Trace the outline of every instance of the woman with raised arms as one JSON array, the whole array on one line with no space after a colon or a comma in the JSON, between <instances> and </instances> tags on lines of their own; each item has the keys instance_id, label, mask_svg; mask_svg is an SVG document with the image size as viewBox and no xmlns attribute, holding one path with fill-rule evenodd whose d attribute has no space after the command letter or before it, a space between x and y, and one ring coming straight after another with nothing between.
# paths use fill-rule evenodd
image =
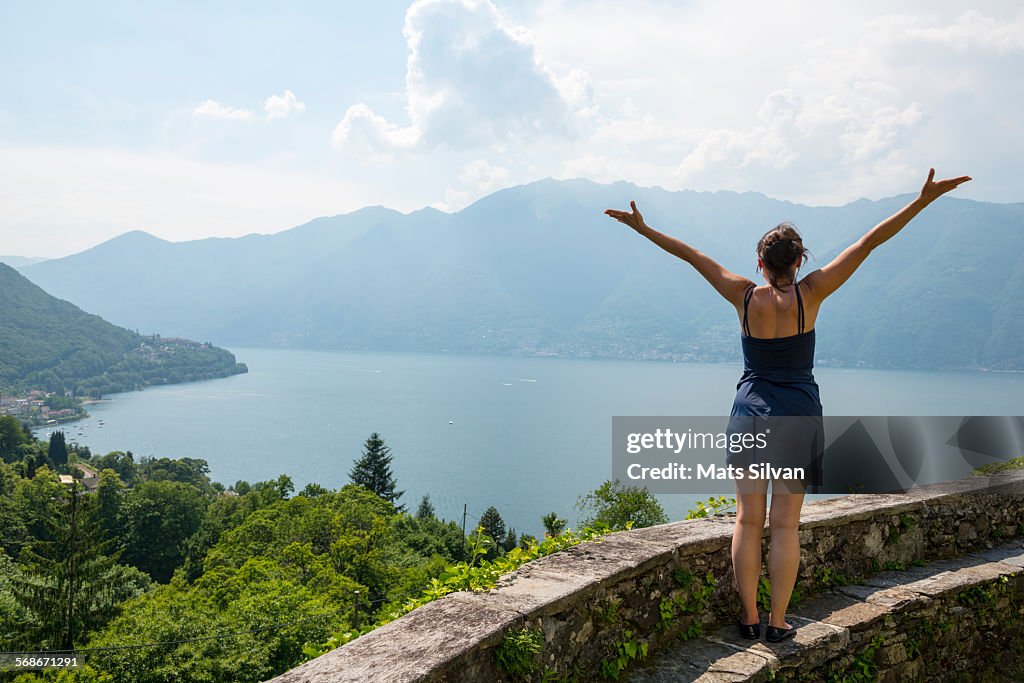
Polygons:
<instances>
[{"instance_id":1,"label":"woman with raised arms","mask_svg":"<svg viewBox=\"0 0 1024 683\"><path fill-rule=\"evenodd\" d=\"M760 285L726 269L706 255L678 239L649 227L632 200L628 211L609 209L604 213L625 224L671 254L690 264L735 308L740 324L744 366L729 419L807 416L820 420L822 412L818 388L812 373L815 342L815 323L821 304L853 274L873 250L897 234L930 203L971 178L966 176L935 181L932 168L917 198L867 232L826 265L801 277L800 270L806 259L806 250L796 227L784 222L766 233L756 245L757 269L766 281ZM811 429L804 443L784 456L786 463L803 467L808 478L797 482L772 480L772 497L769 515L770 541L768 568L771 585L771 606L765 639L774 643L794 635L795 629L786 620L786 612L797 576L800 553L798 526L806 485L821 485L822 434ZM761 540L766 516L768 480L737 481L737 515L732 544L732 559L741 608L737 624L743 638L760 639L760 619L755 598L762 565ZM728 464L740 464L731 454L727 458Z\"/></svg>"}]
</instances>

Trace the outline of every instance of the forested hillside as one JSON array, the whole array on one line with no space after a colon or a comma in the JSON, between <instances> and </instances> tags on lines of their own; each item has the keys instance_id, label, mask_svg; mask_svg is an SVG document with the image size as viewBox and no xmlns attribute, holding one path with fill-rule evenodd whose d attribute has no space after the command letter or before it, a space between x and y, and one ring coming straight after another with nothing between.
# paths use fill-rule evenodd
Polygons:
<instances>
[{"instance_id":1,"label":"forested hillside","mask_svg":"<svg viewBox=\"0 0 1024 683\"><path fill-rule=\"evenodd\" d=\"M296 494L289 476L259 483L237 482L229 488L210 480L205 460L136 457L120 450L101 455L66 443L58 431L48 442L36 440L9 415L0 417L0 651L56 652L75 650L88 665L74 672L21 673L18 683L58 680L65 683L204 681L211 683L256 683L337 646L448 592L491 587L497 578L525 562L612 530L666 522L664 512L650 494L609 483L577 503L589 528L573 531L554 511L543 518L546 535L543 541L506 527L495 507L485 511L465 533L457 522L438 519L427 495L412 512L399 505L387 447L377 433L370 436L349 475L353 482L333 491L312 483ZM12 680L13 674L0 672L0 681Z\"/></svg>"},{"instance_id":2,"label":"forested hillside","mask_svg":"<svg viewBox=\"0 0 1024 683\"><path fill-rule=\"evenodd\" d=\"M60 393L70 391L80 396L94 396L152 385L221 377L246 371L244 364L236 363L233 354L223 349L186 340L146 337L109 323L98 316L87 313L70 303L51 296L9 266L0 263L0 388L12 391L35 389Z\"/></svg>"}]
</instances>

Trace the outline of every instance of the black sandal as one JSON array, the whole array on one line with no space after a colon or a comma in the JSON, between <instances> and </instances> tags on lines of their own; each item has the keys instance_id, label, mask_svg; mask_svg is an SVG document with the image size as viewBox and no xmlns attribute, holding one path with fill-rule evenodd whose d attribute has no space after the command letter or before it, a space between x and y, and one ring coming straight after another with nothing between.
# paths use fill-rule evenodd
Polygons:
<instances>
[{"instance_id":1,"label":"black sandal","mask_svg":"<svg viewBox=\"0 0 1024 683\"><path fill-rule=\"evenodd\" d=\"M737 622L737 626L741 637L748 640L760 640L760 623L748 624L744 624L738 621Z\"/></svg>"},{"instance_id":2,"label":"black sandal","mask_svg":"<svg viewBox=\"0 0 1024 683\"><path fill-rule=\"evenodd\" d=\"M768 625L766 633L766 641L774 643L780 642L794 636L797 629L793 627L787 629Z\"/></svg>"}]
</instances>

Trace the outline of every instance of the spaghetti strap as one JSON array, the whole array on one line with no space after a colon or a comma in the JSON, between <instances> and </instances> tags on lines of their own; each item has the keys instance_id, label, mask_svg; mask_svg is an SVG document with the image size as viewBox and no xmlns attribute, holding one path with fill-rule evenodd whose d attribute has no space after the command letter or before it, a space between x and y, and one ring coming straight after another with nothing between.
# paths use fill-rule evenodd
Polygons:
<instances>
[{"instance_id":1,"label":"spaghetti strap","mask_svg":"<svg viewBox=\"0 0 1024 683\"><path fill-rule=\"evenodd\" d=\"M743 307L743 317L742 326L745 335L749 337L751 336L748 319L748 306L754 290L756 286L752 284L748 287L745 293Z\"/></svg>"},{"instance_id":2,"label":"spaghetti strap","mask_svg":"<svg viewBox=\"0 0 1024 683\"><path fill-rule=\"evenodd\" d=\"M798 306L798 331L801 335L804 332L805 322L804 308L803 307L802 298L800 292L799 282L794 284Z\"/></svg>"}]
</instances>

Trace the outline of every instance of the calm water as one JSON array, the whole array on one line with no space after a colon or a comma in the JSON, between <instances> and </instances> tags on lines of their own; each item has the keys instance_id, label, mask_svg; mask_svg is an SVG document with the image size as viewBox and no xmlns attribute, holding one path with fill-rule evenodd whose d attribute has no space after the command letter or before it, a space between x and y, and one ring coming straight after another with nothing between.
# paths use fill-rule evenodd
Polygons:
<instances>
[{"instance_id":1,"label":"calm water","mask_svg":"<svg viewBox=\"0 0 1024 683\"><path fill-rule=\"evenodd\" d=\"M90 419L62 427L70 439L87 445L96 453L129 449L136 455L203 458L209 462L213 479L230 484L241 478L252 482L289 474L299 490L309 481L335 488L347 483L347 474L369 433L378 431L394 454L393 468L406 505L414 509L423 494L429 493L441 517L461 520L463 504L468 504L470 527L488 505L495 505L507 522L522 532L541 533L540 516L552 510L576 524L575 500L611 476L611 416L616 415L727 415L741 368L738 364L696 364L389 353L363 353L252 349L232 349L240 361L247 362L250 373L219 380L154 388L112 396L113 400L89 406ZM816 371L826 415L1024 415L1024 376L1000 373L883 371L821 368ZM694 496L660 496L668 513L678 519L693 502Z\"/></svg>"}]
</instances>

